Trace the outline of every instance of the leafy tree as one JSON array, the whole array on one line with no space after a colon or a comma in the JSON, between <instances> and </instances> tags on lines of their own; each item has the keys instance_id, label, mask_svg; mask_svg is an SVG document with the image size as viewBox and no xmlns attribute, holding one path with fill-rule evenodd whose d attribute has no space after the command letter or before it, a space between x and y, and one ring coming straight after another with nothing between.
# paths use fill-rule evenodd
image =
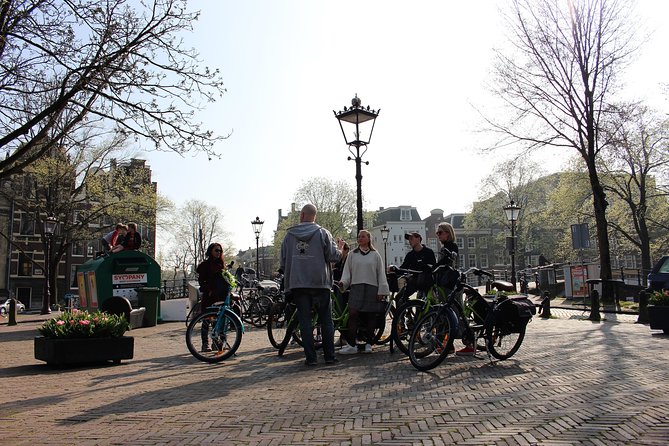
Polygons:
<instances>
[{"instance_id":1,"label":"leafy tree","mask_svg":"<svg viewBox=\"0 0 669 446\"><path fill-rule=\"evenodd\" d=\"M667 246L667 219L669 190L666 182L669 171L669 120L642 105L634 104L621 104L610 107L607 111L606 125L602 131L607 140L606 156L600 160L600 169L607 174L603 179L606 189L620 205L617 210L616 218L609 218L609 224L618 235L640 251L642 271L650 271L652 264L652 254L651 244L653 240L661 246Z\"/></svg>"},{"instance_id":2,"label":"leafy tree","mask_svg":"<svg viewBox=\"0 0 669 446\"><path fill-rule=\"evenodd\" d=\"M602 279L611 279L611 263L606 210L608 204L597 161L603 148L599 132L603 113L608 104L608 99L616 90L616 78L635 49L634 42L635 21L631 19L627 3L615 0L575 0L567 2L556 2L552 0L513 0L507 17L510 29L512 49L497 51L498 61L496 67L496 92L505 102L511 112L506 122L489 122L504 138L499 144L522 143L527 151L549 147L574 149L579 155L587 170L591 190L597 234Z\"/></svg>"},{"instance_id":3,"label":"leafy tree","mask_svg":"<svg viewBox=\"0 0 669 446\"><path fill-rule=\"evenodd\" d=\"M56 282L57 266L74 242L96 241L118 221L134 221L152 228L155 223L156 209L161 206L163 201L156 193L155 184L151 182L142 160L135 160L125 163L118 160L117 156L125 156L124 151L125 140L121 134L97 146L89 146L96 140L80 139L77 145L69 147L60 146L49 151L24 169L23 173L15 175L4 181L0 187L0 195L14 203L15 208L28 216L39 233L46 252L47 237L42 233L45 216L54 216L59 222L58 231L51 239L49 265L50 276L49 281L53 300L57 295ZM6 238L18 251L23 252L23 245L12 239L12 234L0 230L0 236ZM150 240L144 240L142 249L151 251Z\"/></svg>"},{"instance_id":4,"label":"leafy tree","mask_svg":"<svg viewBox=\"0 0 669 446\"><path fill-rule=\"evenodd\" d=\"M7 155L0 160L0 178L19 172L59 146L78 126L96 123L109 132L149 139L157 150L173 151L180 154L193 151L215 156L213 145L219 139L194 120L194 112L202 108L202 101L212 102L225 91L218 71L200 66L196 50L185 48L178 34L191 29L199 13L187 12L185 0L152 0L130 3L125 0L5 0L0 3L0 149Z\"/></svg>"},{"instance_id":5,"label":"leafy tree","mask_svg":"<svg viewBox=\"0 0 669 446\"><path fill-rule=\"evenodd\" d=\"M274 236L274 248L279 252L282 241L288 228L299 223L299 210L306 204L310 203L315 205L318 211L316 222L330 231L335 238L351 239L351 228L355 228L356 222L356 190L344 181L335 181L324 178L312 178L303 182L294 195L294 200L296 212L291 212L284 221L280 222Z\"/></svg>"}]
</instances>

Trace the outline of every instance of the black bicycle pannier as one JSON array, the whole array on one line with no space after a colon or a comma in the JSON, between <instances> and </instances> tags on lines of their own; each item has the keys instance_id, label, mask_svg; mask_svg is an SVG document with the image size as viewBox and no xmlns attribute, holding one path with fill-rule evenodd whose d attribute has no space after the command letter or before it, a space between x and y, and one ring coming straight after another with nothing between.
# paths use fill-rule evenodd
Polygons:
<instances>
[{"instance_id":1,"label":"black bicycle pannier","mask_svg":"<svg viewBox=\"0 0 669 446\"><path fill-rule=\"evenodd\" d=\"M536 312L536 308L533 302L524 297L511 297L511 298L504 296L499 299L495 309L495 319L496 323L504 323L513 331L525 327L529 321Z\"/></svg>"}]
</instances>

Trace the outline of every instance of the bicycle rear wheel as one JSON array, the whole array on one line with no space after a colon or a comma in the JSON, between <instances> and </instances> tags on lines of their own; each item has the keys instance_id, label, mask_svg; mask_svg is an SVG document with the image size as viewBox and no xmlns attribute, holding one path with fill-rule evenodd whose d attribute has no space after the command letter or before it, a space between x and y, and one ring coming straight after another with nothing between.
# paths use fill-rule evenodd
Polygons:
<instances>
[{"instance_id":1,"label":"bicycle rear wheel","mask_svg":"<svg viewBox=\"0 0 669 446\"><path fill-rule=\"evenodd\" d=\"M253 325L259 328L264 327L267 323L269 316L269 312L272 306L273 302L269 297L265 296L258 296L249 306L249 310L248 310L250 321Z\"/></svg>"},{"instance_id":2,"label":"bicycle rear wheel","mask_svg":"<svg viewBox=\"0 0 669 446\"><path fill-rule=\"evenodd\" d=\"M200 313L201 303L202 302L197 302L191 309L188 314L186 318L186 327L189 327L188 326L193 319Z\"/></svg>"},{"instance_id":3,"label":"bicycle rear wheel","mask_svg":"<svg viewBox=\"0 0 669 446\"><path fill-rule=\"evenodd\" d=\"M447 356L452 349L456 330L453 322L454 316L449 308L438 307L431 310L427 313L417 322L408 342L409 352L409 358L413 366L420 371L427 371L439 365Z\"/></svg>"},{"instance_id":4,"label":"bicycle rear wheel","mask_svg":"<svg viewBox=\"0 0 669 446\"><path fill-rule=\"evenodd\" d=\"M243 331L240 320L228 309L221 317L224 319L217 333L215 329L218 317L218 310L212 310L204 313L192 320L187 329L186 336L186 344L188 349L193 356L199 360L210 363L214 363L222 361L235 354L240 345Z\"/></svg>"},{"instance_id":5,"label":"bicycle rear wheel","mask_svg":"<svg viewBox=\"0 0 669 446\"><path fill-rule=\"evenodd\" d=\"M267 331L269 340L272 346L278 349L286 334L288 323L291 315L287 313L288 309L285 302L275 302L270 308L267 326Z\"/></svg>"},{"instance_id":6,"label":"bicycle rear wheel","mask_svg":"<svg viewBox=\"0 0 669 446\"><path fill-rule=\"evenodd\" d=\"M395 345L401 351L408 356L409 352L408 342L416 322L420 317L425 304L424 300L412 299L399 306L396 311L392 321L391 332L391 336Z\"/></svg>"},{"instance_id":7,"label":"bicycle rear wheel","mask_svg":"<svg viewBox=\"0 0 669 446\"><path fill-rule=\"evenodd\" d=\"M486 341L489 352L494 357L501 360L507 359L513 356L518 350L523 342L526 330L526 326L512 330L505 324L497 324L493 323L492 327L487 330L486 337Z\"/></svg>"}]
</instances>

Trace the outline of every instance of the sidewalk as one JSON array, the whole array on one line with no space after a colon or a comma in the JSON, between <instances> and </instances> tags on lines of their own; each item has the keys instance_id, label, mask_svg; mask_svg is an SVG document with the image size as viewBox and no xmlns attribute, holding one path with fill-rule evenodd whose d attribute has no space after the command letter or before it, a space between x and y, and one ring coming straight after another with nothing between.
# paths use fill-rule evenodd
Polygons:
<instances>
[{"instance_id":1,"label":"sidewalk","mask_svg":"<svg viewBox=\"0 0 669 446\"><path fill-rule=\"evenodd\" d=\"M135 357L118 365L51 368L33 358L33 341L39 321L23 322L14 327L0 326L0 378L3 391L0 398L1 445L253 445L429 445L452 444L489 445L663 445L669 443L669 336L652 332L647 326L631 323L593 322L570 318L580 311L558 309L556 319L533 318L520 351L509 360L492 364L483 354L480 358L451 356L431 373L418 373L400 353L390 354L387 346L379 346L372 355L340 356L337 366L318 365L307 369L301 348L290 345L282 359L268 343L266 331L248 327L237 356L218 365L197 362L184 347L185 324L175 322L129 331L135 339Z\"/></svg>"}]
</instances>

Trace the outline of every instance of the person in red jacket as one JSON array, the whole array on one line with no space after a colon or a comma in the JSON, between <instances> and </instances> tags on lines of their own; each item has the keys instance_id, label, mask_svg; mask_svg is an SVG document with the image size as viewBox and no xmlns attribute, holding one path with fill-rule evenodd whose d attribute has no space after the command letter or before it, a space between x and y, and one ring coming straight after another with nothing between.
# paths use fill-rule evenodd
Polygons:
<instances>
[{"instance_id":1,"label":"person in red jacket","mask_svg":"<svg viewBox=\"0 0 669 446\"><path fill-rule=\"evenodd\" d=\"M196 271L198 275L198 282L200 286L201 295L200 312L204 311L215 303L224 300L230 291L230 286L227 281L223 278L222 273L226 267L224 257L222 245L218 243L211 243L207 249L206 254L206 259L196 267ZM202 324L202 352L211 351L208 340L208 333L209 329L208 325Z\"/></svg>"}]
</instances>

